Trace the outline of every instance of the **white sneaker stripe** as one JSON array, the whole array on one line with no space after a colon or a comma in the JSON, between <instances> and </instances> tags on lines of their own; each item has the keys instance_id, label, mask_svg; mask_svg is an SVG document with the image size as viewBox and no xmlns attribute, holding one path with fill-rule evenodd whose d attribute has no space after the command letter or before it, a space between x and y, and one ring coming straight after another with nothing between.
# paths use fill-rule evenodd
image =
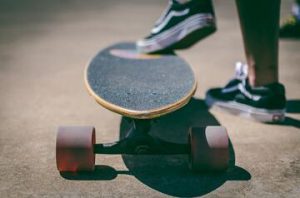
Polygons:
<instances>
[{"instance_id":1,"label":"white sneaker stripe","mask_svg":"<svg viewBox=\"0 0 300 198\"><path fill-rule=\"evenodd\" d=\"M199 14L197 15L196 15L187 19L173 28L158 35L148 40L143 40L142 42L143 44L141 45L149 45L157 43L157 40L163 39L168 37L175 32L181 29L185 26L190 24L193 23L197 24L198 22L200 25L200 27L203 27L208 25L207 21L203 19L211 19L214 17L210 14Z\"/></svg>"},{"instance_id":2,"label":"white sneaker stripe","mask_svg":"<svg viewBox=\"0 0 300 198\"><path fill-rule=\"evenodd\" d=\"M222 91L222 93L227 93L232 92L238 90L238 86L234 86L227 88L223 88Z\"/></svg>"},{"instance_id":3,"label":"white sneaker stripe","mask_svg":"<svg viewBox=\"0 0 300 198\"><path fill-rule=\"evenodd\" d=\"M261 96L250 94L252 93L248 92L242 84L238 84L238 87L241 92L247 97L250 99L255 100L253 101L258 101L261 97Z\"/></svg>"},{"instance_id":4,"label":"white sneaker stripe","mask_svg":"<svg viewBox=\"0 0 300 198\"><path fill-rule=\"evenodd\" d=\"M155 34L162 30L169 22L170 21L172 17L176 17L181 16L188 14L190 10L189 9L188 7L187 9L186 9L182 11L173 11L169 12L169 13L166 17L164 21L156 27L153 28L151 32L151 33Z\"/></svg>"}]
</instances>

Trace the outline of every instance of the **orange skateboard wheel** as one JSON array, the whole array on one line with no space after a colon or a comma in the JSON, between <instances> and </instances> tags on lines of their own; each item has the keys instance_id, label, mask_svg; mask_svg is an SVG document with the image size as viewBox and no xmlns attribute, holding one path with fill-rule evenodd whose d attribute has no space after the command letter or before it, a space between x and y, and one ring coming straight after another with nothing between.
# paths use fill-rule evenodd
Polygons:
<instances>
[{"instance_id":1,"label":"orange skateboard wheel","mask_svg":"<svg viewBox=\"0 0 300 198\"><path fill-rule=\"evenodd\" d=\"M90 126L83 126L79 127L69 126L63 126L58 128L56 143L56 156L57 168L60 172L64 172L89 171L93 171L95 166L95 155L94 151L95 137L95 128Z\"/></svg>"},{"instance_id":2,"label":"orange skateboard wheel","mask_svg":"<svg viewBox=\"0 0 300 198\"><path fill-rule=\"evenodd\" d=\"M195 171L223 171L227 169L229 164L229 138L227 132L225 128L221 126L209 126L207 127L201 127L191 128L189 132L189 140L191 151L189 159L189 164L191 169Z\"/></svg>"}]
</instances>

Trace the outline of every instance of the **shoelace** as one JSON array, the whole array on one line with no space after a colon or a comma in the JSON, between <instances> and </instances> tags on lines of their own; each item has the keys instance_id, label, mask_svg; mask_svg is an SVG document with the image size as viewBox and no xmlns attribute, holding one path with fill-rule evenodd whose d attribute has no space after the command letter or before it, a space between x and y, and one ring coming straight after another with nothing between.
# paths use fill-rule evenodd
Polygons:
<instances>
[{"instance_id":1,"label":"shoelace","mask_svg":"<svg viewBox=\"0 0 300 198\"><path fill-rule=\"evenodd\" d=\"M248 71L248 67L247 64L243 64L242 62L237 62L235 66L235 73L233 79L229 82L233 82L235 80L239 80L239 83L237 84L231 85L229 84L225 86L222 90L223 93L229 93L235 91L239 89L239 86L247 86Z\"/></svg>"},{"instance_id":2,"label":"shoelace","mask_svg":"<svg viewBox=\"0 0 300 198\"><path fill-rule=\"evenodd\" d=\"M237 62L235 66L235 78L244 81L242 80L246 80L248 76L248 65L241 62Z\"/></svg>"}]
</instances>

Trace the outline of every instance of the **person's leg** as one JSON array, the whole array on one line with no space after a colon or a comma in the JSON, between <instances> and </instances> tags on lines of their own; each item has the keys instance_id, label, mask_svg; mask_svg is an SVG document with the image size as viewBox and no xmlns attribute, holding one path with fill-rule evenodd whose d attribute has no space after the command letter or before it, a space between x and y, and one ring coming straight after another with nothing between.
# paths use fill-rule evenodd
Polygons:
<instances>
[{"instance_id":1,"label":"person's leg","mask_svg":"<svg viewBox=\"0 0 300 198\"><path fill-rule=\"evenodd\" d=\"M236 0L240 21L248 67L249 67L249 78L251 86L259 86L268 84L278 82L278 40L279 26L280 4L280 0Z\"/></svg>"},{"instance_id":2,"label":"person's leg","mask_svg":"<svg viewBox=\"0 0 300 198\"><path fill-rule=\"evenodd\" d=\"M283 121L285 116L285 106L286 102L284 86L278 82L278 38L279 22L280 0L236 0L240 21L243 38L246 57L247 61L247 66L240 63L236 65L235 77L224 87L214 88L207 91L205 101L209 107L216 107L227 111L231 113L264 122L272 122Z\"/></svg>"}]
</instances>

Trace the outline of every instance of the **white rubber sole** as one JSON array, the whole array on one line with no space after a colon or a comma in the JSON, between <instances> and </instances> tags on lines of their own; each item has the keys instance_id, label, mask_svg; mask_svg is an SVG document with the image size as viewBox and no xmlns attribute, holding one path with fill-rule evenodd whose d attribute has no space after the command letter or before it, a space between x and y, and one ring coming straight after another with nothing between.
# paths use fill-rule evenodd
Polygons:
<instances>
[{"instance_id":1,"label":"white rubber sole","mask_svg":"<svg viewBox=\"0 0 300 198\"><path fill-rule=\"evenodd\" d=\"M186 19L177 25L150 39L137 41L136 46L137 44L137 50L142 53L149 53L163 50L176 43L180 41L188 35L193 32L199 29L201 29L207 27L215 27L214 16L211 14L196 14L191 17Z\"/></svg>"},{"instance_id":2,"label":"white rubber sole","mask_svg":"<svg viewBox=\"0 0 300 198\"><path fill-rule=\"evenodd\" d=\"M232 114L237 115L243 117L261 122L271 123L278 122L283 122L285 119L285 109L280 109L270 110L257 108L253 107L243 104L232 101L228 102L221 101L216 99L209 95L206 95L205 102L207 106L213 109L218 109L223 110Z\"/></svg>"}]
</instances>

